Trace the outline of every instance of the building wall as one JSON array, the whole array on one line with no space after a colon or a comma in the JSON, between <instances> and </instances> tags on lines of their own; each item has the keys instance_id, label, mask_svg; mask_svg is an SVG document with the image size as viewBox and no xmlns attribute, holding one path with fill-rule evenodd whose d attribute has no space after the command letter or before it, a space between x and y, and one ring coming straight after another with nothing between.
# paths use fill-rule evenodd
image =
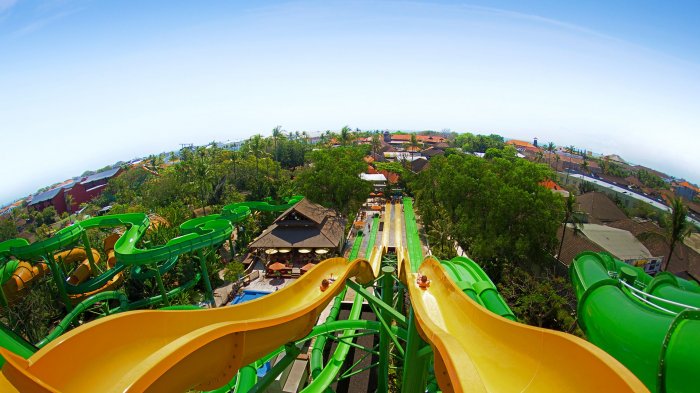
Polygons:
<instances>
[{"instance_id":1,"label":"building wall","mask_svg":"<svg viewBox=\"0 0 700 393\"><path fill-rule=\"evenodd\" d=\"M106 178L88 183L77 183L68 191L68 195L72 196L73 200L71 208L71 212L77 211L82 203L87 203L100 196L106 187L106 185L111 178ZM123 171L121 168L112 178L120 175ZM101 185L105 186L93 190L93 188Z\"/></svg>"},{"instance_id":2,"label":"building wall","mask_svg":"<svg viewBox=\"0 0 700 393\"><path fill-rule=\"evenodd\" d=\"M675 193L679 196L685 199L690 201L691 199L692 201L695 196L696 192L692 189L685 187L675 187Z\"/></svg>"},{"instance_id":3,"label":"building wall","mask_svg":"<svg viewBox=\"0 0 700 393\"><path fill-rule=\"evenodd\" d=\"M51 201L51 205L53 205L59 215L67 211L67 208L65 200L65 194L63 190L61 190Z\"/></svg>"}]
</instances>

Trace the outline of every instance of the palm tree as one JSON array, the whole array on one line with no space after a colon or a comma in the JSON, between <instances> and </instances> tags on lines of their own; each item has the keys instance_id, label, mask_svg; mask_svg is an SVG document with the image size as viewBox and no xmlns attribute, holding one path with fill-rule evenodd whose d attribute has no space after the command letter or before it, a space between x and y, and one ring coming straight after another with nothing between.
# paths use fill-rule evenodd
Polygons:
<instances>
[{"instance_id":1,"label":"palm tree","mask_svg":"<svg viewBox=\"0 0 700 393\"><path fill-rule=\"evenodd\" d=\"M676 197L671 200L671 215L667 218L666 233L669 244L669 253L661 270L667 270L672 258L675 247L678 242L682 243L684 239L690 235L692 226L687 219L688 214L688 210L680 197Z\"/></svg>"},{"instance_id":2,"label":"palm tree","mask_svg":"<svg viewBox=\"0 0 700 393\"><path fill-rule=\"evenodd\" d=\"M583 168L584 173L588 173L589 167L589 165L587 160L584 156L583 162L581 166L582 170Z\"/></svg>"},{"instance_id":3,"label":"palm tree","mask_svg":"<svg viewBox=\"0 0 700 393\"><path fill-rule=\"evenodd\" d=\"M539 162L543 161L544 153L542 151L538 151L536 154L536 162L540 163Z\"/></svg>"},{"instance_id":4,"label":"palm tree","mask_svg":"<svg viewBox=\"0 0 700 393\"><path fill-rule=\"evenodd\" d=\"M371 143L373 154L373 155L377 155L379 150L381 147L381 143L380 139L379 134L373 134L372 136Z\"/></svg>"},{"instance_id":5,"label":"palm tree","mask_svg":"<svg viewBox=\"0 0 700 393\"><path fill-rule=\"evenodd\" d=\"M274 155L276 162L278 159L277 151L278 143L278 139L283 136L282 132L283 133L282 129L280 125L279 125L272 129L272 136L274 147Z\"/></svg>"},{"instance_id":6,"label":"palm tree","mask_svg":"<svg viewBox=\"0 0 700 393\"><path fill-rule=\"evenodd\" d=\"M260 189L259 166L259 160L263 152L263 142L262 138L259 134L254 136L250 139L248 144L249 152L253 154L255 159L255 178L256 186L259 195Z\"/></svg>"},{"instance_id":7,"label":"palm tree","mask_svg":"<svg viewBox=\"0 0 700 393\"><path fill-rule=\"evenodd\" d=\"M346 125L341 129L340 134L340 141L343 146L347 145L353 140L352 131L350 127Z\"/></svg>"},{"instance_id":8,"label":"palm tree","mask_svg":"<svg viewBox=\"0 0 700 393\"><path fill-rule=\"evenodd\" d=\"M545 145L545 149L550 153L548 156L548 165L551 165L551 156L555 150L556 149L556 145L552 142L549 142L549 143Z\"/></svg>"},{"instance_id":9,"label":"palm tree","mask_svg":"<svg viewBox=\"0 0 700 393\"><path fill-rule=\"evenodd\" d=\"M563 224L562 238L561 238L559 250L557 254L557 260L561 262L561 252L562 252L567 225L570 221L574 226L574 234L579 228L580 222L578 218L574 213L575 211L576 201L575 197L573 193L569 193L569 195L565 201L565 215L564 219Z\"/></svg>"},{"instance_id":10,"label":"palm tree","mask_svg":"<svg viewBox=\"0 0 700 393\"><path fill-rule=\"evenodd\" d=\"M408 145L411 149L410 148L411 157L412 162L413 160L414 152L416 148L420 146L417 140L417 137L415 133L412 133L411 136L410 141Z\"/></svg>"}]
</instances>

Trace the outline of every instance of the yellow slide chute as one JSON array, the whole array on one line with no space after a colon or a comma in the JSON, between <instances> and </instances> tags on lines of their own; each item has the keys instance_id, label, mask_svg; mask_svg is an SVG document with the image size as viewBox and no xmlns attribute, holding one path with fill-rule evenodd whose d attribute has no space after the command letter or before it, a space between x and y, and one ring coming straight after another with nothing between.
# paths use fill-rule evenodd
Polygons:
<instances>
[{"instance_id":1,"label":"yellow slide chute","mask_svg":"<svg viewBox=\"0 0 700 393\"><path fill-rule=\"evenodd\" d=\"M72 330L46 346L26 360L0 347L0 353L7 361L0 376L0 391L43 392L95 392L118 391L122 392L207 390L222 386L230 380L239 368L256 360L284 344L302 338L311 331L323 309L343 289L345 280L354 277L359 283L368 283L374 278L369 263L364 260L348 261L342 258L331 258L319 264L292 284L279 291L259 299L234 306L217 309L189 311L138 311L110 316ZM327 289L321 290L321 282L325 279L336 279ZM80 378L75 378L75 370L80 370Z\"/></svg>"},{"instance_id":2,"label":"yellow slide chute","mask_svg":"<svg viewBox=\"0 0 700 393\"><path fill-rule=\"evenodd\" d=\"M418 273L407 273L408 262L401 263L402 277L407 286L421 336L432 346L435 354L435 375L442 392L647 392L646 388L634 375L615 359L594 345L572 335L517 323L497 315L480 306L459 289L436 259L429 257L420 265ZM418 274L425 275L430 281L428 288L421 288L417 282Z\"/></svg>"}]
</instances>

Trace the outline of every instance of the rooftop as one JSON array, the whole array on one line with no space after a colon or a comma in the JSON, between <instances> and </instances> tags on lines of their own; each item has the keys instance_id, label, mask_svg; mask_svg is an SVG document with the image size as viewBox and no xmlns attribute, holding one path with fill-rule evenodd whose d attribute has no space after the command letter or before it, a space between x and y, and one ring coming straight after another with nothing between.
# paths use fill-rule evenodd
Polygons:
<instances>
[{"instance_id":1,"label":"rooftop","mask_svg":"<svg viewBox=\"0 0 700 393\"><path fill-rule=\"evenodd\" d=\"M33 196L31 202L27 205L31 206L39 203L45 201L53 199L58 193L62 191L62 188L56 188L37 194Z\"/></svg>"},{"instance_id":2,"label":"rooftop","mask_svg":"<svg viewBox=\"0 0 700 393\"><path fill-rule=\"evenodd\" d=\"M618 258L622 260L633 259L648 258L653 256L647 248L629 231L602 225L594 224L583 224L581 230L586 237Z\"/></svg>"},{"instance_id":3,"label":"rooftop","mask_svg":"<svg viewBox=\"0 0 700 393\"><path fill-rule=\"evenodd\" d=\"M88 183L104 179L108 179L114 176L121 168L120 167L116 167L111 169L90 175L84 178L81 182L82 183Z\"/></svg>"},{"instance_id":4,"label":"rooftop","mask_svg":"<svg viewBox=\"0 0 700 393\"><path fill-rule=\"evenodd\" d=\"M385 175L380 173L372 174L367 173L363 173L359 175L361 179L364 180L372 182L386 182L387 180L386 176Z\"/></svg>"},{"instance_id":5,"label":"rooftop","mask_svg":"<svg viewBox=\"0 0 700 393\"><path fill-rule=\"evenodd\" d=\"M417 142L428 143L441 143L447 141L447 139L443 137L434 135L421 135L415 134ZM396 141L405 142L410 142L412 134L392 134L391 137L392 142L398 142Z\"/></svg>"},{"instance_id":6,"label":"rooftop","mask_svg":"<svg viewBox=\"0 0 700 393\"><path fill-rule=\"evenodd\" d=\"M587 237L577 231L573 231L571 227L567 227L563 245L559 259L560 261L568 266L578 254L585 251L600 252L606 251L601 247L587 238ZM560 242L562 235L562 230L563 226L560 226L557 236Z\"/></svg>"},{"instance_id":7,"label":"rooftop","mask_svg":"<svg viewBox=\"0 0 700 393\"><path fill-rule=\"evenodd\" d=\"M696 193L700 193L700 189L692 184L686 181L683 181L675 184L678 187L683 187L688 188L696 192Z\"/></svg>"},{"instance_id":8,"label":"rooftop","mask_svg":"<svg viewBox=\"0 0 700 393\"><path fill-rule=\"evenodd\" d=\"M606 195L600 192L588 192L577 197L577 201L581 210L587 214L589 218L589 222L597 224L627 219L627 217L621 209Z\"/></svg>"},{"instance_id":9,"label":"rooftop","mask_svg":"<svg viewBox=\"0 0 700 393\"><path fill-rule=\"evenodd\" d=\"M339 246L343 238L345 222L338 215L335 211L309 201L305 198L282 214L250 244L250 248L335 248Z\"/></svg>"},{"instance_id":10,"label":"rooftop","mask_svg":"<svg viewBox=\"0 0 700 393\"><path fill-rule=\"evenodd\" d=\"M520 140L519 140L512 139L505 142L506 145L512 145L516 147L517 148L522 148L530 150L531 149L535 150L539 149L539 148L528 142Z\"/></svg>"}]
</instances>

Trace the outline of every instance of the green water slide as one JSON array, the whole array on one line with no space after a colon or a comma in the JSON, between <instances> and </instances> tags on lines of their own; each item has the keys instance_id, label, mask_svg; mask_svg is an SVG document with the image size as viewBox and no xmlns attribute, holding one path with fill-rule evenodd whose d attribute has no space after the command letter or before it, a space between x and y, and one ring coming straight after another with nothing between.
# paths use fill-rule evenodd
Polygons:
<instances>
[{"instance_id":1,"label":"green water slide","mask_svg":"<svg viewBox=\"0 0 700 393\"><path fill-rule=\"evenodd\" d=\"M323 352L327 342L327 335L333 331L327 331L329 326L337 330L356 328L355 323L359 321L359 316L361 309L362 297L358 295L355 299L348 320L342 321L337 321L342 302L347 291L347 287L333 300L329 314L323 324L316 327L309 335L299 342L315 338L310 359L310 368L313 381L302 391L307 392L321 392L327 390L339 371L348 353L349 345L340 343L324 368L323 362ZM226 385L208 393L241 392L246 392L252 389L258 382L257 369L284 350L284 347L279 349L259 360L240 369L236 377ZM364 233L359 233L355 239L348 258L352 261L358 257L364 237ZM368 243L367 250L372 250L378 229L379 218L375 217L373 221L371 234ZM342 334L349 332L355 330L345 330Z\"/></svg>"},{"instance_id":2,"label":"green water slide","mask_svg":"<svg viewBox=\"0 0 700 393\"><path fill-rule=\"evenodd\" d=\"M350 345L344 342L339 343L324 368L323 361L323 353L327 340L327 336L321 336L316 339L312 348L312 353L310 359L310 366L312 382L302 391L308 393L326 391L332 383L339 372L350 350ZM347 287L334 299L333 305L325 322L328 323L336 320L340 310L340 305L347 291ZM356 293L347 321L354 321L360 318L363 300L362 296ZM374 217L365 252L365 255L369 255L375 244L378 231L379 221L379 217ZM364 234L359 233L355 240L348 259L351 261L357 258L364 238ZM341 333L344 336L351 336L355 334L355 330L349 329Z\"/></svg>"},{"instance_id":3,"label":"green water slide","mask_svg":"<svg viewBox=\"0 0 700 393\"><path fill-rule=\"evenodd\" d=\"M697 284L661 273L653 279L641 269L626 264L605 253L583 252L576 257L569 268L570 278L578 299L578 318L579 324L589 340L616 358L628 368L653 392L700 392L700 375L696 372L700 361L700 328L699 293Z\"/></svg>"},{"instance_id":4,"label":"green water slide","mask_svg":"<svg viewBox=\"0 0 700 393\"><path fill-rule=\"evenodd\" d=\"M212 292L206 269L206 249L218 246L231 237L233 224L243 221L253 210L264 211L283 211L291 207L304 197L294 196L281 205L268 202L244 202L231 204L224 207L221 214L215 214L187 221L180 226L181 235L168 241L165 245L143 249L136 247L139 241L147 230L150 223L147 215L142 213L117 214L90 218L59 230L50 238L32 243L24 239L13 239L0 243L0 260L3 264L2 277L5 281L10 277L18 261L9 259L13 257L29 261L46 261L50 266L63 300L70 312L40 345L44 345L57 337L70 327L78 315L96 303L118 299L121 305L111 312L127 311L160 303L194 286L203 276L210 301ZM131 267L135 277L141 279L156 277L163 294L131 303L126 302L122 294L111 292L91 296L74 309L67 295L91 292L99 289L127 267ZM77 285L65 285L65 273L57 264L53 256L55 252L75 245L79 240L83 242L92 266L99 274ZM125 227L126 229L114 245L117 262L113 268L101 272L95 267L86 233L87 229ZM181 254L197 251L202 272L197 272L193 279L169 291L165 291L160 276L173 267ZM7 334L0 334L0 345L22 355L23 346Z\"/></svg>"},{"instance_id":5,"label":"green water slide","mask_svg":"<svg viewBox=\"0 0 700 393\"><path fill-rule=\"evenodd\" d=\"M404 218L406 230L406 238L407 246L411 268L410 272L417 272L419 267L423 260L423 251L420 239L413 207L413 201L409 198L403 198Z\"/></svg>"},{"instance_id":6,"label":"green water slide","mask_svg":"<svg viewBox=\"0 0 700 393\"><path fill-rule=\"evenodd\" d=\"M462 256L458 256L448 261L441 261L442 266L446 269L449 275L456 284L462 291L479 304L500 316L516 321L517 319L504 300L491 280L481 268L481 267L469 258Z\"/></svg>"}]
</instances>

